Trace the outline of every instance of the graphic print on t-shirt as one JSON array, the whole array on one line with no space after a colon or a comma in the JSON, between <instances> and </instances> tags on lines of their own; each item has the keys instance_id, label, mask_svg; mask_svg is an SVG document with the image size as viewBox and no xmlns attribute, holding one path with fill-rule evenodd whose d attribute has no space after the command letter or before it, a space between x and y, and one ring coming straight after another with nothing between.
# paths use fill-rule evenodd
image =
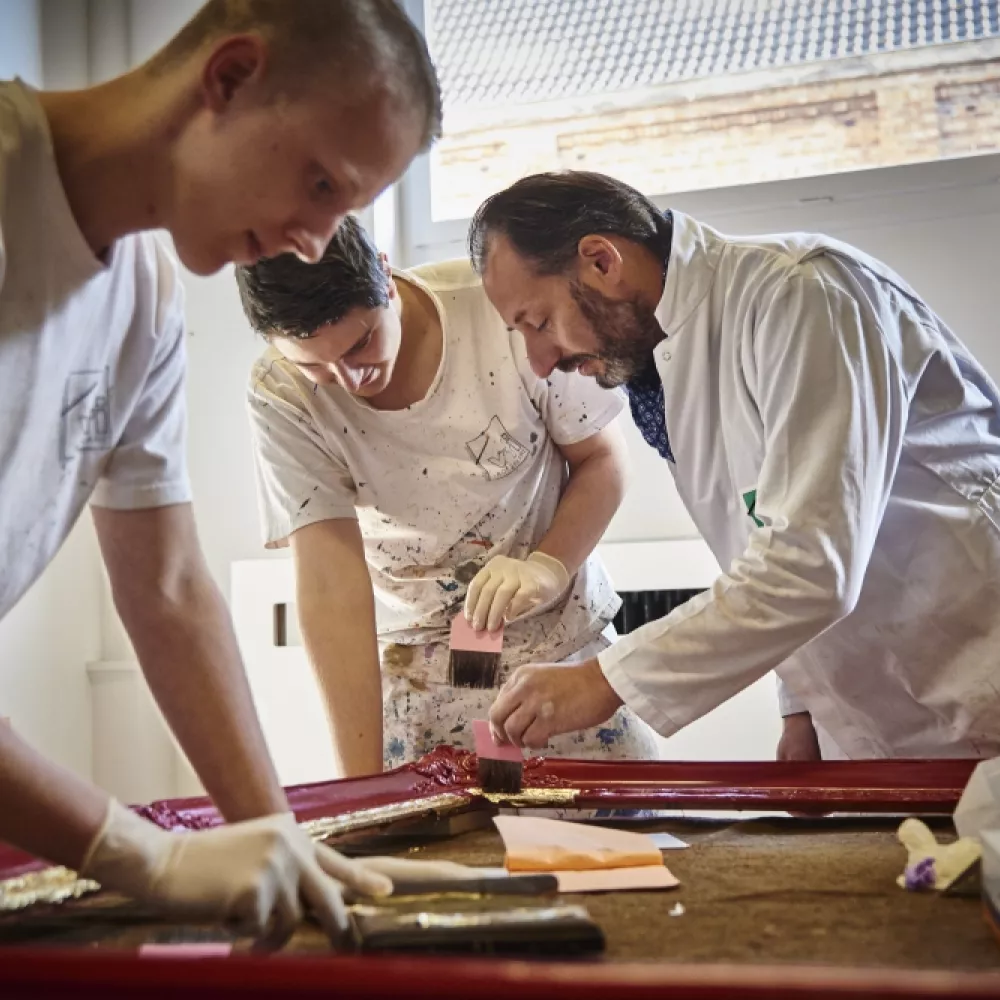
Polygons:
<instances>
[{"instance_id":1,"label":"graphic print on t-shirt","mask_svg":"<svg viewBox=\"0 0 1000 1000\"><path fill-rule=\"evenodd\" d=\"M61 459L64 466L80 452L108 450L111 446L111 392L109 372L106 368L102 370L81 370L70 373L65 384L61 413Z\"/></svg>"},{"instance_id":2,"label":"graphic print on t-shirt","mask_svg":"<svg viewBox=\"0 0 1000 1000\"><path fill-rule=\"evenodd\" d=\"M482 468L488 480L492 481L506 477L515 471L529 456L529 450L509 433L498 416L494 415L485 430L470 441L466 442L466 446L476 463Z\"/></svg>"}]
</instances>

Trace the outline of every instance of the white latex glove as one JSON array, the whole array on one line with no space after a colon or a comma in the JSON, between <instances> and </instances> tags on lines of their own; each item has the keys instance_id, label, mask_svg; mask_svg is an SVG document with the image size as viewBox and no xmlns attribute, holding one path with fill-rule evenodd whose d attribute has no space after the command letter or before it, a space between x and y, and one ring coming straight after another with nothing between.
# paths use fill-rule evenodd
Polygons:
<instances>
[{"instance_id":1,"label":"white latex glove","mask_svg":"<svg viewBox=\"0 0 1000 1000\"><path fill-rule=\"evenodd\" d=\"M557 558L535 551L524 561L501 555L493 557L469 584L465 604L465 615L477 631L485 629L495 631L504 619L510 621L539 606L554 600L568 587L570 580L567 570Z\"/></svg>"},{"instance_id":2,"label":"white latex glove","mask_svg":"<svg viewBox=\"0 0 1000 1000\"><path fill-rule=\"evenodd\" d=\"M373 869L350 860L322 844L314 844L290 812L192 833L167 833L137 816L112 799L105 821L88 850L80 870L83 875L131 897L158 905L168 917L224 922L241 933L255 936L263 947L279 947L292 934L306 904L333 941L345 933L348 925L342 894L345 889L356 894L383 896L391 893L391 880Z\"/></svg>"},{"instance_id":3,"label":"white latex glove","mask_svg":"<svg viewBox=\"0 0 1000 1000\"><path fill-rule=\"evenodd\" d=\"M947 844L939 844L932 831L921 820L911 817L903 821L897 832L898 839L908 851L907 869L910 869L926 859L933 860L933 889L945 890L982 855L980 841L970 837L964 837ZM897 884L902 888L907 888L906 872L897 878Z\"/></svg>"}]
</instances>

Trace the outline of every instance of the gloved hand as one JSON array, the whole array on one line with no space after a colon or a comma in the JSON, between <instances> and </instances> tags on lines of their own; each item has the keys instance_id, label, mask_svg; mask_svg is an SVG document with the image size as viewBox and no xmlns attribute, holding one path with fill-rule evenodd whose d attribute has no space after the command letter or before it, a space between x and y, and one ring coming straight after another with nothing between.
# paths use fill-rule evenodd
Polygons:
<instances>
[{"instance_id":1,"label":"gloved hand","mask_svg":"<svg viewBox=\"0 0 1000 1000\"><path fill-rule=\"evenodd\" d=\"M172 834L146 822L112 799L104 823L88 849L80 873L106 886L163 908L167 916L188 919L223 921L241 933L255 936L263 947L278 947L290 937L302 915L302 904L306 903L332 940L338 939L348 928L342 894L345 889L355 894L382 896L391 893L391 879L369 867L350 860L322 844L314 844L289 812L197 832Z\"/></svg>"},{"instance_id":2,"label":"gloved hand","mask_svg":"<svg viewBox=\"0 0 1000 1000\"><path fill-rule=\"evenodd\" d=\"M469 586L465 603L465 615L476 630L496 630L504 619L510 621L529 611L558 597L569 586L570 578L565 566L557 559L536 550L524 561L501 555L493 557L476 576Z\"/></svg>"}]
</instances>

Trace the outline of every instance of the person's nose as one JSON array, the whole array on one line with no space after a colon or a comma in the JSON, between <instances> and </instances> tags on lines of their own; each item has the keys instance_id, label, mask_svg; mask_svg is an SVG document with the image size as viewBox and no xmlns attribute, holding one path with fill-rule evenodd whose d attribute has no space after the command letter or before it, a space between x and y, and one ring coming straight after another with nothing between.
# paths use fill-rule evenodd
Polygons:
<instances>
[{"instance_id":1,"label":"person's nose","mask_svg":"<svg viewBox=\"0 0 1000 1000\"><path fill-rule=\"evenodd\" d=\"M538 337L526 338L526 348L530 365L534 373L540 378L548 378L557 365L561 357L558 347L547 343Z\"/></svg>"},{"instance_id":2,"label":"person's nose","mask_svg":"<svg viewBox=\"0 0 1000 1000\"><path fill-rule=\"evenodd\" d=\"M309 226L298 225L289 228L286 233L292 252L306 263L317 263L321 260L326 248L344 219L344 214L339 213L324 220L320 223Z\"/></svg>"},{"instance_id":3,"label":"person's nose","mask_svg":"<svg viewBox=\"0 0 1000 1000\"><path fill-rule=\"evenodd\" d=\"M343 388L352 393L356 393L360 387L361 382L368 370L364 368L359 369L347 364L339 363L331 366L331 375Z\"/></svg>"}]
</instances>

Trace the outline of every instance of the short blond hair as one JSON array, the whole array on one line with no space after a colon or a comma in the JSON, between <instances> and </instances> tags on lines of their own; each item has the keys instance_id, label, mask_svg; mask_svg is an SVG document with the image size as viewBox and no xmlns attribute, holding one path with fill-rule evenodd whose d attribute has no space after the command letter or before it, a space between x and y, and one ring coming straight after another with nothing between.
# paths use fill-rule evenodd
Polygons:
<instances>
[{"instance_id":1,"label":"short blond hair","mask_svg":"<svg viewBox=\"0 0 1000 1000\"><path fill-rule=\"evenodd\" d=\"M423 37L395 0L209 0L169 43L149 60L145 69L155 73L172 68L206 45L226 36L257 31L269 41L273 71L282 84L293 79L299 82L334 69L339 79L363 92L376 82L388 87L398 101L405 102L423 117L421 150L429 147L441 134L441 89Z\"/></svg>"}]
</instances>

